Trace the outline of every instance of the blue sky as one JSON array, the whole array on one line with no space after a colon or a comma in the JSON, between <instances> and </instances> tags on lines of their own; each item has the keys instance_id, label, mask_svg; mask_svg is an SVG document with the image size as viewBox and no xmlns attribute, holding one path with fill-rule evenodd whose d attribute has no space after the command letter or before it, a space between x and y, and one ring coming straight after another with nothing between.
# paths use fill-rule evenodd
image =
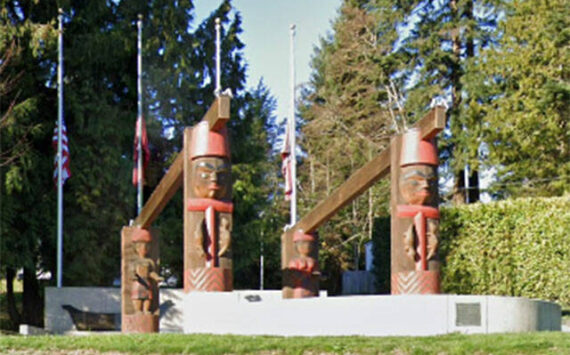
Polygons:
<instances>
[{"instance_id":1,"label":"blue sky","mask_svg":"<svg viewBox=\"0 0 570 355\"><path fill-rule=\"evenodd\" d=\"M307 82L310 76L310 60L314 52L314 46L319 43L319 37L324 37L331 29L331 23L337 15L337 11L341 4L341 0L235 0L231 3L242 16L244 32L241 37L246 46L244 52L248 65L248 76L247 83L248 87L256 86L261 77L277 100L276 116L283 119L288 114L289 90L289 27L291 23L296 25L295 51L296 73L296 81L297 85ZM218 7L222 0L195 0L196 24ZM222 88L224 86L222 77Z\"/></svg>"}]
</instances>

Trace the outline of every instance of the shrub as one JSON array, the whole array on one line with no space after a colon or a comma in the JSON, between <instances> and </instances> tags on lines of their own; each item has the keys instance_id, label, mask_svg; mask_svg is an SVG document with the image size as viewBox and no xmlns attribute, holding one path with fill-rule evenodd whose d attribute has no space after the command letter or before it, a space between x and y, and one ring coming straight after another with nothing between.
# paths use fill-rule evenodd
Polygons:
<instances>
[{"instance_id":1,"label":"shrub","mask_svg":"<svg viewBox=\"0 0 570 355\"><path fill-rule=\"evenodd\" d=\"M501 201L487 204L481 203L441 208L440 237L440 255L442 262L442 289L444 293L457 294L479 294L513 296L519 296L554 301L566 308L570 308L570 196L553 198L530 198ZM389 220L377 221L374 238L374 271L380 291L389 291L388 271L390 266L389 255Z\"/></svg>"},{"instance_id":2,"label":"shrub","mask_svg":"<svg viewBox=\"0 0 570 355\"><path fill-rule=\"evenodd\" d=\"M566 307L570 306L570 196L554 198L529 198L503 201L487 204L476 204L441 208L441 226L442 288L445 293L470 294L484 294L518 296L555 301Z\"/></svg>"}]
</instances>

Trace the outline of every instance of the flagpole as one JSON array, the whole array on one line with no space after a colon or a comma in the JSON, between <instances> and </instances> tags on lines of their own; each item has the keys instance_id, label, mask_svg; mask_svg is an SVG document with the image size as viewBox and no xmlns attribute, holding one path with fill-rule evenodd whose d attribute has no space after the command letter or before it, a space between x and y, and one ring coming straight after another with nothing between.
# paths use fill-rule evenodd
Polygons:
<instances>
[{"instance_id":1,"label":"flagpole","mask_svg":"<svg viewBox=\"0 0 570 355\"><path fill-rule=\"evenodd\" d=\"M137 186L137 215L140 215L143 205L143 181L142 177L143 171L142 136L142 117L143 113L142 98L142 22L143 16L139 13L137 24L138 31L137 40L137 105L138 109L137 126L137 138L138 136L137 145Z\"/></svg>"},{"instance_id":2,"label":"flagpole","mask_svg":"<svg viewBox=\"0 0 570 355\"><path fill-rule=\"evenodd\" d=\"M58 140L57 159L58 163L57 168L57 205L58 203L57 212L57 287L62 288L62 266L63 244L63 213L62 162L62 145L63 123L63 36L62 38L63 27L62 23L63 19L63 12L60 7L58 18L58 69L57 73L58 87Z\"/></svg>"},{"instance_id":3,"label":"flagpole","mask_svg":"<svg viewBox=\"0 0 570 355\"><path fill-rule=\"evenodd\" d=\"M217 97L220 95L221 91L221 44L220 33L221 27L220 22L221 24L220 18L215 18L215 25L216 39L215 46L216 44L215 53L216 68L215 89L215 96Z\"/></svg>"},{"instance_id":4,"label":"flagpole","mask_svg":"<svg viewBox=\"0 0 570 355\"><path fill-rule=\"evenodd\" d=\"M292 184L290 212L290 225L292 226L296 224L297 218L297 199L296 176L296 138L295 106L295 69L294 50L295 24L290 24L290 76L291 74L290 83L290 103L289 112L290 152L291 166Z\"/></svg>"}]
</instances>

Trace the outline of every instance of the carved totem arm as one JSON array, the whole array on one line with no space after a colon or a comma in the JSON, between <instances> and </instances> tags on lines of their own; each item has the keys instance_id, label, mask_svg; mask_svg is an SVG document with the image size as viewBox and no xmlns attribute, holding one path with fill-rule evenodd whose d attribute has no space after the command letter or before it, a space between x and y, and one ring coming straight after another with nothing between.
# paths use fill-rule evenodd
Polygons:
<instances>
[{"instance_id":1,"label":"carved totem arm","mask_svg":"<svg viewBox=\"0 0 570 355\"><path fill-rule=\"evenodd\" d=\"M202 219L196 226L196 228L194 232L194 248L198 253L203 258L206 254L204 250L204 235L203 231L204 219Z\"/></svg>"}]
</instances>

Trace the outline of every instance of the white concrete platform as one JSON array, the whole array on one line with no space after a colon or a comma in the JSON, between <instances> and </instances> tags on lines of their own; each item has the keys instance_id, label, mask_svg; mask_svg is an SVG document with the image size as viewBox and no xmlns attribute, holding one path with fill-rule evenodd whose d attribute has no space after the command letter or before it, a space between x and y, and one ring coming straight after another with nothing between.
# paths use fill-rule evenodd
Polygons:
<instances>
[{"instance_id":1,"label":"white concrete platform","mask_svg":"<svg viewBox=\"0 0 570 355\"><path fill-rule=\"evenodd\" d=\"M548 330L561 331L561 308L555 303L523 298L492 296L431 295L385 296L380 295L328 297L323 292L319 298L282 300L280 291L239 291L219 293L195 293L186 294L180 289L160 289L160 332L262 335L305 336L328 335L364 335L368 336L405 335L435 335L455 332L468 333L526 332ZM62 334L88 333L76 330L67 311L60 307L66 303L84 311L106 313L120 313L120 288L67 287L59 289L46 287L45 304L45 330L51 333Z\"/></svg>"},{"instance_id":2,"label":"white concrete platform","mask_svg":"<svg viewBox=\"0 0 570 355\"><path fill-rule=\"evenodd\" d=\"M561 308L555 303L516 297L451 295L350 296L304 299L282 300L277 293L255 291L240 291L228 293L191 293L184 296L184 333L299 336L350 335L377 336L421 336L436 335L456 332L469 334L474 333L493 333L561 330Z\"/></svg>"},{"instance_id":3,"label":"white concrete platform","mask_svg":"<svg viewBox=\"0 0 570 355\"><path fill-rule=\"evenodd\" d=\"M89 334L92 332L78 331L75 327L69 314L60 306L68 304L82 311L104 313L121 313L121 305L120 288L88 287L65 287L61 288L47 287L45 291L45 300L44 323L46 332L58 334L71 334L75 335L84 334ZM159 322L159 326L160 332L176 332L181 333L183 329L182 297L183 293L183 289L164 289L160 288L160 306L161 312ZM117 324L115 331L120 331L120 324ZM99 335L106 332L98 331Z\"/></svg>"}]
</instances>

